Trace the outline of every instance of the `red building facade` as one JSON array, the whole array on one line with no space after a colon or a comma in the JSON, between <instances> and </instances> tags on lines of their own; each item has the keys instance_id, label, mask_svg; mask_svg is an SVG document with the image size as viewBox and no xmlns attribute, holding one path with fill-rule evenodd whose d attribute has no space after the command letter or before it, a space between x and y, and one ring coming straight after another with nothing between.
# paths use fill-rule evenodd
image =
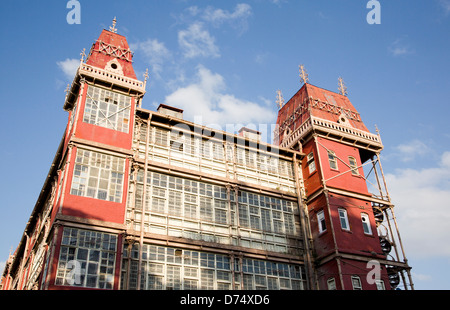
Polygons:
<instances>
[{"instance_id":1,"label":"red building facade","mask_svg":"<svg viewBox=\"0 0 450 310\"><path fill-rule=\"evenodd\" d=\"M395 243L392 229L385 235L379 235L380 226L390 226L384 216L393 211L393 205L387 195L374 196L368 189L363 164L371 163L376 172L382 145L379 136L370 133L347 97L306 84L280 109L277 122L279 129L275 134L276 146L260 142L260 133L244 128L236 135L205 128L182 119L183 110L163 105L156 112L140 108L146 82L137 80L132 64L132 55L125 37L119 35L114 28L102 31L86 58L82 57L78 71L66 95L64 108L68 113L68 124L41 192L16 251L10 258L2 275L1 288L6 290L125 289L389 289L397 287L402 279L406 289L412 287L407 261L403 256L388 257ZM373 280L367 278L375 261L381 268Z\"/></svg>"},{"instance_id":2,"label":"red building facade","mask_svg":"<svg viewBox=\"0 0 450 310\"><path fill-rule=\"evenodd\" d=\"M275 141L284 147L292 148L303 152L306 156L302 166L304 180L305 202L310 221L311 235L314 246L316 272L319 289L393 289L398 287L401 278L412 282L398 231L393 229L386 219L395 218L378 155L383 148L380 136L370 133L362 121L361 116L346 96L305 83L302 87L285 105L280 108L277 121L278 129L275 133ZM366 171L373 174L378 186L377 194L369 193ZM398 239L395 258L391 255L394 251L392 247ZM391 228L390 232L380 229L387 226ZM403 256L397 254L401 251Z\"/></svg>"}]
</instances>

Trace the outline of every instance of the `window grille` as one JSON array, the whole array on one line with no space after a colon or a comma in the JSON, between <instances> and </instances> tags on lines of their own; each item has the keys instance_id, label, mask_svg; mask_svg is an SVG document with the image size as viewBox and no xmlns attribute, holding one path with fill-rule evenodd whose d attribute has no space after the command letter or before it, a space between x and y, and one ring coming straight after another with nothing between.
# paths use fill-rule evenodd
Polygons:
<instances>
[{"instance_id":1,"label":"window grille","mask_svg":"<svg viewBox=\"0 0 450 310\"><path fill-rule=\"evenodd\" d=\"M57 285L63 285L107 289L113 289L117 239L115 235L66 227L64 227L57 272L55 283Z\"/></svg>"},{"instance_id":2,"label":"window grille","mask_svg":"<svg viewBox=\"0 0 450 310\"><path fill-rule=\"evenodd\" d=\"M71 194L81 196L116 202L122 202L122 193L125 165L125 159L82 149L78 149L75 165L71 189Z\"/></svg>"},{"instance_id":3,"label":"window grille","mask_svg":"<svg viewBox=\"0 0 450 310\"><path fill-rule=\"evenodd\" d=\"M97 87L90 85L88 87L83 122L95 125L127 133L129 132L129 126L131 106L131 97Z\"/></svg>"},{"instance_id":4,"label":"window grille","mask_svg":"<svg viewBox=\"0 0 450 310\"><path fill-rule=\"evenodd\" d=\"M147 268L142 268L141 288L145 290L187 290L191 289L216 290L230 290L234 279L235 289L240 289L243 285L243 289L306 289L306 276L304 267L300 265L281 263L257 259L243 258L234 257L234 264L232 264L232 255L211 253L153 245L144 244L141 255L142 263ZM129 276L127 266L127 245L123 245L125 256L122 266L122 289L126 289L124 280L127 276L131 279L137 279L137 268L131 268ZM138 262L140 254L130 258L132 262Z\"/></svg>"}]
</instances>

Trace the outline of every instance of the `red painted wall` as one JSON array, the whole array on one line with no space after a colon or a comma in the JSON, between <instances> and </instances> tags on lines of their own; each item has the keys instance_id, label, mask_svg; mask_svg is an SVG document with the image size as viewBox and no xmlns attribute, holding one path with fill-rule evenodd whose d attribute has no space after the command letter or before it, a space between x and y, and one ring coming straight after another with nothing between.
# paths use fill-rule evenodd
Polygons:
<instances>
[{"instance_id":1,"label":"red painted wall","mask_svg":"<svg viewBox=\"0 0 450 310\"><path fill-rule=\"evenodd\" d=\"M384 258L386 257L380 254L382 253L371 205L370 203L365 201L340 195L330 194L329 198L331 214L333 219L333 223L335 230L336 241L340 252L362 255L369 255L380 258ZM338 212L338 208L346 209L350 228L349 231L342 229ZM372 234L368 234L364 233L361 217L362 212L368 214L370 221ZM379 254L380 255L372 255L372 252Z\"/></svg>"},{"instance_id":2,"label":"red painted wall","mask_svg":"<svg viewBox=\"0 0 450 310\"><path fill-rule=\"evenodd\" d=\"M75 137L91 141L97 142L122 148L127 149L131 149L132 143L132 137L134 121L135 107L135 99L131 97L131 106L129 118L129 124L128 133L122 132L107 128L90 124L83 122L83 118L85 106L85 101L87 94L87 86L86 83L83 91L81 103L79 104L78 121L77 121L75 133L74 132Z\"/></svg>"},{"instance_id":3,"label":"red painted wall","mask_svg":"<svg viewBox=\"0 0 450 310\"><path fill-rule=\"evenodd\" d=\"M312 236L314 241L314 249L319 259L333 253L334 251L334 244L331 225L328 210L326 199L324 195L321 195L315 199L308 204L309 214L310 221L311 225ZM324 212L325 219L327 230L321 233L320 234L319 229L317 215L322 209Z\"/></svg>"},{"instance_id":4,"label":"red painted wall","mask_svg":"<svg viewBox=\"0 0 450 310\"><path fill-rule=\"evenodd\" d=\"M317 146L322 163L323 172L323 176L328 187L332 187L346 190L363 194L370 195L368 191L367 184L363 177L365 175L362 167L358 169L360 175L355 176L350 172L349 163L349 155L355 158L358 166L362 165L358 148L347 145L319 137L317 139L319 144ZM328 150L331 150L335 152L337 159L338 170L331 169L328 159ZM336 178L329 179L333 177Z\"/></svg>"},{"instance_id":5,"label":"red painted wall","mask_svg":"<svg viewBox=\"0 0 450 310\"><path fill-rule=\"evenodd\" d=\"M352 280L352 276L359 276L361 284L363 290L377 290L376 284L372 283L373 277L366 278L368 273L374 270L373 267L364 262L345 259L340 259L340 268L343 275L342 278L345 290L353 290ZM323 265L318 268L319 279L319 288L322 290L328 290L327 280L334 277L337 291L342 289L341 280L338 274L338 265L336 260L333 260ZM383 280L386 290L391 290L387 273L385 268L381 266L380 275L380 279Z\"/></svg>"},{"instance_id":6,"label":"red painted wall","mask_svg":"<svg viewBox=\"0 0 450 310\"><path fill-rule=\"evenodd\" d=\"M303 152L306 156L302 161L302 168L306 193L308 196L311 195L322 187L322 181L320 172L320 168L322 164L319 162L318 155L315 145L314 141L311 140L303 146ZM312 152L313 153L315 162L316 170L310 173L308 165L308 160L307 156Z\"/></svg>"}]
</instances>

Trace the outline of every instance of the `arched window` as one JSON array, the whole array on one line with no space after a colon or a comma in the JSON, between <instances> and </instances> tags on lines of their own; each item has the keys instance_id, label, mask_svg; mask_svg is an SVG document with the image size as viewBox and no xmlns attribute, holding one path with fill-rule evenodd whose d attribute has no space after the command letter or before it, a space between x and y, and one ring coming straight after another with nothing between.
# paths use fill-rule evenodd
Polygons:
<instances>
[{"instance_id":1,"label":"arched window","mask_svg":"<svg viewBox=\"0 0 450 310\"><path fill-rule=\"evenodd\" d=\"M334 151L328 150L328 156L330 167L331 169L338 170L337 159Z\"/></svg>"},{"instance_id":2,"label":"arched window","mask_svg":"<svg viewBox=\"0 0 450 310\"><path fill-rule=\"evenodd\" d=\"M365 213L361 213L362 224L363 228L365 234L367 234L371 235L372 233L370 222L369 215Z\"/></svg>"}]
</instances>

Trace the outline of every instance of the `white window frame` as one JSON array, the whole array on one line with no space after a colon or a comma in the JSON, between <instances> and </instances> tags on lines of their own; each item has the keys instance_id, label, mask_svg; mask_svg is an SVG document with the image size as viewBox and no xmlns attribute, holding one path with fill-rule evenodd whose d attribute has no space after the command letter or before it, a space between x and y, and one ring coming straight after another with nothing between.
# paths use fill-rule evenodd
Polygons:
<instances>
[{"instance_id":1,"label":"white window frame","mask_svg":"<svg viewBox=\"0 0 450 310\"><path fill-rule=\"evenodd\" d=\"M117 235L94 231L86 230L75 228L65 227L63 233L63 237L59 256L56 279L56 285L61 285L83 287L106 289L114 289L114 284L116 263L117 239ZM74 269L73 265L81 268ZM84 257L79 257L82 252Z\"/></svg>"},{"instance_id":2,"label":"white window frame","mask_svg":"<svg viewBox=\"0 0 450 310\"><path fill-rule=\"evenodd\" d=\"M350 226L349 224L347 210L343 208L338 208L338 212L341 225L341 228L344 230L350 231Z\"/></svg>"},{"instance_id":3,"label":"white window frame","mask_svg":"<svg viewBox=\"0 0 450 310\"><path fill-rule=\"evenodd\" d=\"M372 235L372 231L370 221L369 215L366 213L361 213L361 217L363 229L364 233L368 235Z\"/></svg>"},{"instance_id":4,"label":"white window frame","mask_svg":"<svg viewBox=\"0 0 450 310\"><path fill-rule=\"evenodd\" d=\"M322 210L317 213L318 226L319 228L319 233L322 233L326 231L327 230L325 218L324 211ZM323 222L323 226L322 224Z\"/></svg>"},{"instance_id":5,"label":"white window frame","mask_svg":"<svg viewBox=\"0 0 450 310\"><path fill-rule=\"evenodd\" d=\"M332 277L328 279L327 282L327 286L328 290L336 290L336 282L334 277Z\"/></svg>"},{"instance_id":6,"label":"white window frame","mask_svg":"<svg viewBox=\"0 0 450 310\"><path fill-rule=\"evenodd\" d=\"M125 159L120 157L97 152L83 149L78 149L77 151L71 187L71 194L79 196L121 203L123 194L123 188L125 173Z\"/></svg>"},{"instance_id":7,"label":"white window frame","mask_svg":"<svg viewBox=\"0 0 450 310\"><path fill-rule=\"evenodd\" d=\"M129 133L131 109L131 97L99 87L91 85L89 84L86 98L83 118L83 122L99 126L126 133Z\"/></svg>"},{"instance_id":8,"label":"white window frame","mask_svg":"<svg viewBox=\"0 0 450 310\"><path fill-rule=\"evenodd\" d=\"M375 285L376 283L377 290L385 290L385 286L384 281L380 279L381 280L375 280Z\"/></svg>"},{"instance_id":9,"label":"white window frame","mask_svg":"<svg viewBox=\"0 0 450 310\"><path fill-rule=\"evenodd\" d=\"M359 176L359 171L358 171L356 158L352 156L349 156L348 159L349 159L349 163L351 170L351 174L355 176Z\"/></svg>"},{"instance_id":10,"label":"white window frame","mask_svg":"<svg viewBox=\"0 0 450 310\"><path fill-rule=\"evenodd\" d=\"M307 155L307 163L309 171L310 174L316 171L316 166L314 158L314 153L312 152Z\"/></svg>"},{"instance_id":11,"label":"white window frame","mask_svg":"<svg viewBox=\"0 0 450 310\"><path fill-rule=\"evenodd\" d=\"M338 166L337 159L335 152L331 150L329 150L327 151L329 164L331 169L334 170L338 170Z\"/></svg>"},{"instance_id":12,"label":"white window frame","mask_svg":"<svg viewBox=\"0 0 450 310\"><path fill-rule=\"evenodd\" d=\"M355 275L354 274L351 278L353 290L362 290L362 286L360 277Z\"/></svg>"}]
</instances>

